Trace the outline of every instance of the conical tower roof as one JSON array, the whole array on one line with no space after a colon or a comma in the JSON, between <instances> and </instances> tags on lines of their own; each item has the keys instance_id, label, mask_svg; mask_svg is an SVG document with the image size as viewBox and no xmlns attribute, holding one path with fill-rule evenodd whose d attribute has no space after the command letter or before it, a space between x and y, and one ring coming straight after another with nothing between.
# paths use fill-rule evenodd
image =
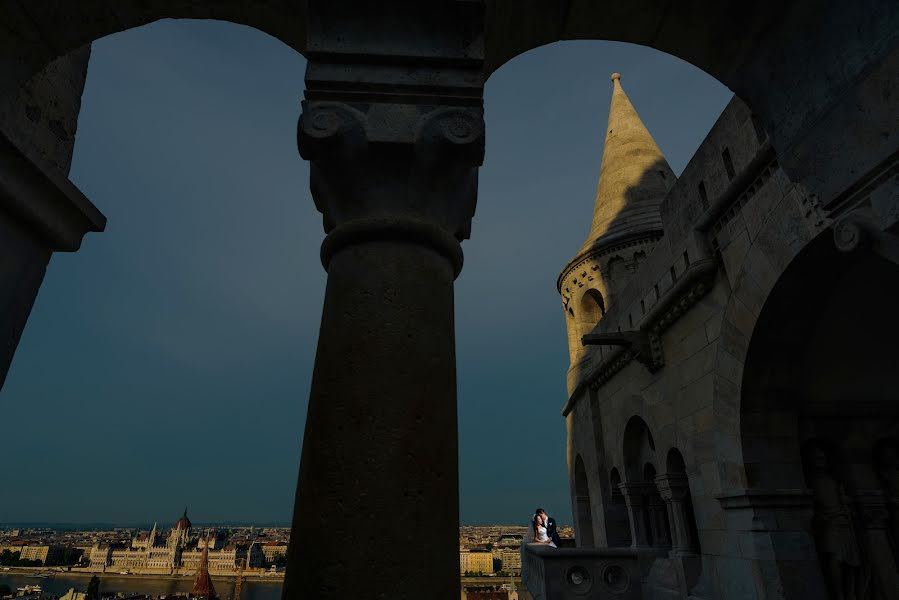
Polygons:
<instances>
[{"instance_id":1,"label":"conical tower roof","mask_svg":"<svg viewBox=\"0 0 899 600\"><path fill-rule=\"evenodd\" d=\"M579 254L632 238L662 231L662 225L659 206L677 179L667 161L622 88L619 73L612 73L613 89L591 230Z\"/></svg>"},{"instance_id":2,"label":"conical tower roof","mask_svg":"<svg viewBox=\"0 0 899 600\"><path fill-rule=\"evenodd\" d=\"M204 547L200 562L195 578L194 584L190 594L193 597L206 598L210 600L218 598L208 571L208 560L209 538L207 535L206 543Z\"/></svg>"}]
</instances>

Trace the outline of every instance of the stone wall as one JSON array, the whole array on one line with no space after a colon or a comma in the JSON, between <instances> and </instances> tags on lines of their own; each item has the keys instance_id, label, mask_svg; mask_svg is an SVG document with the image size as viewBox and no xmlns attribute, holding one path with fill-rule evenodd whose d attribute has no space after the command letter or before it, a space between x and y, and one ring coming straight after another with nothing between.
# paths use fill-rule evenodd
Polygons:
<instances>
[{"instance_id":1,"label":"stone wall","mask_svg":"<svg viewBox=\"0 0 899 600\"><path fill-rule=\"evenodd\" d=\"M654 492L660 477L672 476L671 455L683 458L692 517L697 538L689 542L694 550L681 557L671 547L673 540L642 541L663 551L645 570L644 597L680 597L688 591L701 598L751 598L768 584L762 571L773 564L770 536L749 535L723 507L721 498L746 487L740 424L742 366L748 342L766 294L792 257L824 228L825 222L801 188L790 181L779 167L763 131L746 106L735 98L726 108L661 206L666 233L607 310L595 332L640 331L653 341L652 358L613 346L591 346L569 371L567 415L573 499L575 461L579 456L586 468L590 500L590 515L578 515L578 502L572 501L578 527L591 526L597 546L608 543L609 524L621 515L611 501L613 469L626 497L643 486ZM638 457L628 456L627 429L634 418L642 419L649 431L646 451ZM807 545L793 556L804 569L813 564L814 555ZM639 498L627 498L631 523L640 516ZM651 462L654 480L644 480L639 462Z\"/></svg>"},{"instance_id":2,"label":"stone wall","mask_svg":"<svg viewBox=\"0 0 899 600\"><path fill-rule=\"evenodd\" d=\"M0 104L0 126L7 136L26 156L46 170L68 176L73 153L82 93L84 88L91 49L89 45L56 60L29 82L12 104Z\"/></svg>"}]
</instances>

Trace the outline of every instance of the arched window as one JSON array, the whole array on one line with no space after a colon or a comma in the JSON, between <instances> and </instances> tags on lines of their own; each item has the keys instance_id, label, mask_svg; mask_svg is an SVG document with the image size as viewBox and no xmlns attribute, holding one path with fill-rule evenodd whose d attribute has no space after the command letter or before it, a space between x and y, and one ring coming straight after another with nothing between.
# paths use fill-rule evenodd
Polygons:
<instances>
[{"instance_id":1,"label":"arched window","mask_svg":"<svg viewBox=\"0 0 899 600\"><path fill-rule=\"evenodd\" d=\"M689 480L687 476L685 462L681 453L675 448L671 448L667 454L666 463L667 479L665 483L673 488L679 486L671 491L676 493L672 495L670 516L675 520L671 524L672 542L675 552L684 553L701 553L697 525L689 487Z\"/></svg>"},{"instance_id":2,"label":"arched window","mask_svg":"<svg viewBox=\"0 0 899 600\"><path fill-rule=\"evenodd\" d=\"M629 547L632 541L630 524L625 500L619 487L621 483L621 477L618 469L613 467L610 473L610 504L606 512L607 539L609 547Z\"/></svg>"}]
</instances>

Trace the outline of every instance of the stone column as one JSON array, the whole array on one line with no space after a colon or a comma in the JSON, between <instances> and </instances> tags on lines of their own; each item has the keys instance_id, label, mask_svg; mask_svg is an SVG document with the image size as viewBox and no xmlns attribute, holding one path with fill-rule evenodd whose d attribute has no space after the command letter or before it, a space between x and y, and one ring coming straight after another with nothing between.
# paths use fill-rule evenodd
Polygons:
<instances>
[{"instance_id":1,"label":"stone column","mask_svg":"<svg viewBox=\"0 0 899 600\"><path fill-rule=\"evenodd\" d=\"M647 496L648 513L650 517L652 546L660 548L670 547L672 543L670 532L670 521L666 504L656 491Z\"/></svg>"},{"instance_id":2,"label":"stone column","mask_svg":"<svg viewBox=\"0 0 899 600\"><path fill-rule=\"evenodd\" d=\"M624 498L627 507L631 530L632 548L646 548L651 547L650 538L649 508L648 497L654 489L654 484L643 482L632 483L624 482L618 486Z\"/></svg>"},{"instance_id":3,"label":"stone column","mask_svg":"<svg viewBox=\"0 0 899 600\"><path fill-rule=\"evenodd\" d=\"M55 251L77 251L83 237L88 231L103 231L106 219L64 175L51 172L30 159L0 130L0 390L3 385L12 359L44 276L51 254Z\"/></svg>"},{"instance_id":4,"label":"stone column","mask_svg":"<svg viewBox=\"0 0 899 600\"><path fill-rule=\"evenodd\" d=\"M359 40L331 40L326 33L353 29L348 25L319 27L315 21L312 34L319 51L310 57L306 75L306 96L298 129L299 153L311 163L311 192L328 232L320 251L328 277L309 402L283 596L287 599L414 598L426 591L430 598L456 600L460 593L458 542L458 457L453 286L463 264L460 241L468 237L476 202L478 168L483 159L485 137L479 62L457 65L373 55L363 64L321 51L330 44L342 53ZM339 21L357 14L321 3L321 19ZM402 31L415 31L416 23L408 23ZM387 18L370 21L381 27ZM469 3L451 3L467 10Z\"/></svg>"},{"instance_id":5,"label":"stone column","mask_svg":"<svg viewBox=\"0 0 899 600\"><path fill-rule=\"evenodd\" d=\"M881 490L860 490L853 494L853 499L860 518L859 538L865 563L870 570L872 597L889 598L899 587L899 575L887 531L889 516L886 497Z\"/></svg>"},{"instance_id":6,"label":"stone column","mask_svg":"<svg viewBox=\"0 0 899 600\"><path fill-rule=\"evenodd\" d=\"M695 542L693 538L688 511L689 485L687 475L682 473L671 473L656 477L655 482L658 490L668 509L670 528L672 536L672 553L676 555L686 555L695 553Z\"/></svg>"}]
</instances>

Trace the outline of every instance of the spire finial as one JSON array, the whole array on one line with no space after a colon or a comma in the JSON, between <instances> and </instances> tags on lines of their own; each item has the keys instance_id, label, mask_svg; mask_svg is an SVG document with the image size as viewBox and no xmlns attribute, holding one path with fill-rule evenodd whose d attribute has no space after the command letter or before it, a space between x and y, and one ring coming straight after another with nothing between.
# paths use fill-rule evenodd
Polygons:
<instances>
[{"instance_id":1,"label":"spire finial","mask_svg":"<svg viewBox=\"0 0 899 600\"><path fill-rule=\"evenodd\" d=\"M662 228L659 206L676 179L663 155L620 84L620 73L614 72L611 76L613 86L611 98L591 229L582 251L597 247L625 238L660 232Z\"/></svg>"}]
</instances>

